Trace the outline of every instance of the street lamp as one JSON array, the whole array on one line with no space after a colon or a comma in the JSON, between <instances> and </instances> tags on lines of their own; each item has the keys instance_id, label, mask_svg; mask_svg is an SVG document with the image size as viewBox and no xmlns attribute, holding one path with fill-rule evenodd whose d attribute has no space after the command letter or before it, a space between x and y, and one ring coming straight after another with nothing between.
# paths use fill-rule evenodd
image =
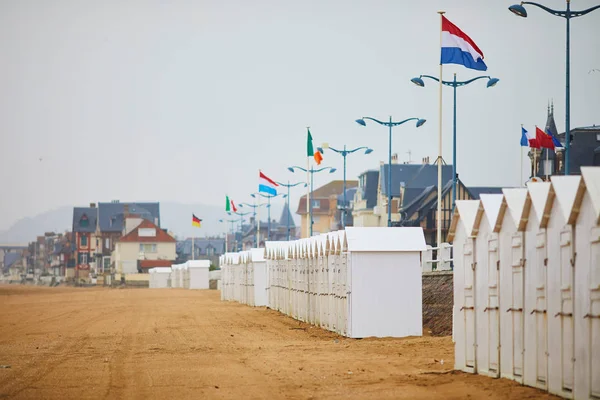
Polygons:
<instances>
[{"instance_id":1,"label":"street lamp","mask_svg":"<svg viewBox=\"0 0 600 400\"><path fill-rule=\"evenodd\" d=\"M232 219L219 219L219 222L224 223L231 223L231 231L233 234L233 226L235 222L239 222L238 221L237 219L230 220ZM225 251L228 252L228 235L226 230L226 234L225 238L226 242L225 243L226 247Z\"/></svg>"},{"instance_id":2,"label":"street lamp","mask_svg":"<svg viewBox=\"0 0 600 400\"><path fill-rule=\"evenodd\" d=\"M259 205L246 203L242 203L238 205L241 207L249 207L253 208L253 217L256 225L257 222L256 217L257 213L256 209L264 204L257 204ZM258 235L255 235L255 239L254 240L255 244L255 248L258 248ZM259 229L258 226L257 224L257 229Z\"/></svg>"},{"instance_id":3,"label":"street lamp","mask_svg":"<svg viewBox=\"0 0 600 400\"><path fill-rule=\"evenodd\" d=\"M271 241L270 240L270 234L271 220L270 215L271 205L270 200L271 202L271 198L277 197L281 195L284 198L288 197L285 194L269 195L263 193L257 192L259 193L254 193L250 195L254 198L256 198L256 195L260 195L260 196L268 199L267 209L268 211L268 223L267 240Z\"/></svg>"},{"instance_id":4,"label":"street lamp","mask_svg":"<svg viewBox=\"0 0 600 400\"><path fill-rule=\"evenodd\" d=\"M570 0L566 0L566 11L554 10L540 4L526 1L509 7L509 10L519 17L527 17L527 11L523 5L532 5L540 8L549 13L566 19L566 100L565 105L566 109L565 114L565 137L564 172L565 175L569 175L570 170L569 166L570 142L570 19L576 17L585 15L599 8L600 8L600 4L582 11L572 11L570 8Z\"/></svg>"},{"instance_id":5,"label":"street lamp","mask_svg":"<svg viewBox=\"0 0 600 400\"><path fill-rule=\"evenodd\" d=\"M322 153L324 153L324 148L327 148L339 154L343 157L343 167L344 165L343 174L343 201L344 205L342 209L342 228L345 229L346 223L346 212L347 208L346 189L346 159L347 155L351 154L359 150L365 149L364 155L370 154L373 150L370 148L363 146L350 150L346 150L346 145L344 145L344 149L340 150L327 146L316 148Z\"/></svg>"},{"instance_id":6,"label":"street lamp","mask_svg":"<svg viewBox=\"0 0 600 400\"><path fill-rule=\"evenodd\" d=\"M287 201L286 199L289 214L288 215L286 219L287 221L287 241L290 241L290 230L291 232L290 223L290 216L291 212L289 208L290 202L290 188L293 187L303 184L305 188L306 187L308 186L306 182L298 182L294 184L290 184L289 180L287 184L279 182L276 182L278 185L286 187L288 192L287 195Z\"/></svg>"},{"instance_id":7,"label":"street lamp","mask_svg":"<svg viewBox=\"0 0 600 400\"><path fill-rule=\"evenodd\" d=\"M251 212L245 212L245 213L234 211L236 212L232 212L240 217L240 221L239 219L240 225L240 240L241 244L240 246L240 250L243 250L243 228L244 216L251 214Z\"/></svg>"},{"instance_id":8,"label":"street lamp","mask_svg":"<svg viewBox=\"0 0 600 400\"><path fill-rule=\"evenodd\" d=\"M388 227L391 227L391 202L392 198L391 189L391 172L392 168L391 164L392 144L392 129L394 126L398 126L412 120L416 120L416 126L417 128L423 125L426 121L425 119L415 118L409 118L399 122L393 122L391 115L388 123L369 117L364 117L355 121L360 125L366 126L366 120L370 120L382 125L389 127L389 132L388 167L388 187L387 191L388 197Z\"/></svg>"},{"instance_id":9,"label":"street lamp","mask_svg":"<svg viewBox=\"0 0 600 400\"><path fill-rule=\"evenodd\" d=\"M309 194L313 192L313 184L314 180L313 177L314 173L317 173L322 171L329 170L329 173L334 173L336 170L336 168L329 167L325 167L318 169L306 169L302 167L296 166L292 166L287 169L294 174L296 168L297 169L306 172L310 174L310 190ZM307 193L307 202L309 202L308 206L309 212L309 237L312 237L313 231L313 225L314 223L313 219L312 204L309 200L310 197Z\"/></svg>"},{"instance_id":10,"label":"street lamp","mask_svg":"<svg viewBox=\"0 0 600 400\"><path fill-rule=\"evenodd\" d=\"M456 156L456 126L457 128L456 119L456 91L457 87L464 86L481 79L488 79L486 86L488 88L495 86L499 82L499 78L493 78L489 76L481 76L465 81L460 82L456 81L456 74L455 72L453 81L442 81L442 84L453 87L454 102L453 109L453 162L452 209L454 210L456 200L457 184L458 179L456 163L457 163ZM410 79L416 86L424 87L425 85L423 78L427 78L439 82L439 78L428 75L421 75L417 77Z\"/></svg>"}]
</instances>

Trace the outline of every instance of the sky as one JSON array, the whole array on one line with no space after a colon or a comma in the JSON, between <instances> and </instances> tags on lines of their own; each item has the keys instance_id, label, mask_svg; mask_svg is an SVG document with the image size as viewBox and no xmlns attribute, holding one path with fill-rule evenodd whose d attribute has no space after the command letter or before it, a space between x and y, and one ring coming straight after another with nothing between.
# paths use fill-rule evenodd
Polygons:
<instances>
[{"instance_id":1,"label":"sky","mask_svg":"<svg viewBox=\"0 0 600 400\"><path fill-rule=\"evenodd\" d=\"M332 148L368 146L374 150L369 156L358 152L348 157L348 180L388 159L388 129L372 123L363 128L353 121L363 116L399 120L411 117L428 119L420 129L408 123L394 129L392 150L404 161L419 162L428 155L433 162L438 154L438 87L430 80L423 89L412 84L410 79L421 74L439 75L440 8L446 11L447 18L470 36L484 53L488 74L501 80L494 88L486 88L484 79L457 90L457 169L466 186L518 186L520 179L520 125L531 129L546 122L548 100L553 100L558 131L565 131L565 21L529 5L529 18L518 18L507 10L514 0L433 0L409 3L395 0L311 0L299 1L269 0L148 0L64 1L0 0L0 18L0 230L6 229L19 219L62 206L104 201L174 201L184 203L223 204L225 193L238 202L251 202L249 194L256 191L259 169L275 180L305 181L307 175L287 172L288 165L306 166L306 127L310 127L316 146L326 141ZM600 43L600 10L571 21L571 127L600 124L600 70ZM443 159L452 164L452 88L443 88ZM315 173L315 187L343 177L341 156L325 151L323 165L338 168L336 174ZM465 80L482 74L461 66L445 65L443 79ZM572 0L572 8L578 10L597 5L597 1ZM564 10L565 1L547 0L544 5ZM297 199L305 190L298 186L292 193Z\"/></svg>"}]
</instances>

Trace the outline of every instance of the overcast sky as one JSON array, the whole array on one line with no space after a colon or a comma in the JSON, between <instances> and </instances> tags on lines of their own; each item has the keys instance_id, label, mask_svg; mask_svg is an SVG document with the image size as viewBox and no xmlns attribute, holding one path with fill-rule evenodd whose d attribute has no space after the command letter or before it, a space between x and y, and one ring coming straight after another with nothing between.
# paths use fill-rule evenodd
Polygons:
<instances>
[{"instance_id":1,"label":"overcast sky","mask_svg":"<svg viewBox=\"0 0 600 400\"><path fill-rule=\"evenodd\" d=\"M458 172L467 186L511 186L519 184L520 126L545 125L548 99L554 99L558 131L564 131L565 21L530 6L528 19L516 17L506 9L514 1L446 0L416 2L372 0L239 1L165 0L45 1L1 0L0 9L0 231L19 219L61 206L119 199L123 201L175 201L187 203L223 204L225 192L238 202L248 201L256 189L259 168L276 180L305 179L305 175L291 174L285 168L295 164L305 166L306 126L310 126L316 145L326 142L335 147L368 145L375 150L371 155L355 154L347 159L349 179L387 159L387 129L379 125L358 126L353 120L362 116L401 119L416 116L429 120L420 129L409 123L394 130L393 150L405 162L410 149L413 161L437 157L438 113L438 90L431 80L424 89L409 82L415 74L439 74L439 15L435 12L443 7L448 18L471 37L484 52L489 74L500 79L498 86L487 90L483 80L458 90ZM571 127L600 124L600 72L589 72L600 68L600 10L572 21ZM444 159L451 164L452 91L444 88ZM323 165L338 167L337 174L315 174L315 187L342 176L342 158L326 151ZM444 78L450 79L454 71L462 81L480 74L459 66L444 66ZM573 9L589 8L599 1L572 0ZM565 1L547 0L546 6L563 9Z\"/></svg>"}]
</instances>

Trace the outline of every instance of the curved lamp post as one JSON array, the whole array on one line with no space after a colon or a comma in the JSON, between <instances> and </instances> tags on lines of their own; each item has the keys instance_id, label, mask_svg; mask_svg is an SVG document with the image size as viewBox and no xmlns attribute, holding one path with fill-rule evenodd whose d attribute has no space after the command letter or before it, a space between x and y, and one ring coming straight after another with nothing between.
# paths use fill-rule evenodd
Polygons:
<instances>
[{"instance_id":1,"label":"curved lamp post","mask_svg":"<svg viewBox=\"0 0 600 400\"><path fill-rule=\"evenodd\" d=\"M387 192L388 196L388 222L387 226L391 228L391 202L392 198L391 189L391 174L392 168L391 164L392 144L392 128L395 126L401 125L409 121L416 120L416 126L417 128L423 125L426 121L425 119L415 118L409 118L399 122L393 122L391 115L388 123L369 117L364 117L355 121L362 126L366 126L365 120L370 120L382 125L389 127L389 137L388 160L388 188Z\"/></svg>"},{"instance_id":2,"label":"curved lamp post","mask_svg":"<svg viewBox=\"0 0 600 400\"><path fill-rule=\"evenodd\" d=\"M256 198L256 195L269 199L268 200L267 208L268 212L268 225L267 240L271 241L270 240L270 233L271 219L270 217L271 203L270 204L271 198L281 196L286 199L287 195L283 194L278 194L274 196L272 195L267 195L263 193L257 192L250 195L254 198Z\"/></svg>"},{"instance_id":3,"label":"curved lamp post","mask_svg":"<svg viewBox=\"0 0 600 400\"><path fill-rule=\"evenodd\" d=\"M359 150L365 149L364 155L370 154L373 150L365 146L358 147L354 149L350 150L346 150L346 145L344 145L344 149L340 150L330 147L324 147L329 149L342 156L344 164L343 165L343 199L344 205L342 209L342 228L345 229L346 223L346 212L347 208L346 189L346 157L351 154ZM317 150L324 154L324 148L318 146Z\"/></svg>"},{"instance_id":4,"label":"curved lamp post","mask_svg":"<svg viewBox=\"0 0 600 400\"><path fill-rule=\"evenodd\" d=\"M256 225L256 217L257 213L256 209L264 204L257 204L259 205L246 203L242 203L238 205L243 208L244 207L251 207L253 210L253 215ZM258 248L258 237L256 234L254 240L255 244L255 248Z\"/></svg>"},{"instance_id":5,"label":"curved lamp post","mask_svg":"<svg viewBox=\"0 0 600 400\"><path fill-rule=\"evenodd\" d=\"M239 219L240 225L240 246L240 250L243 250L243 228L244 216L251 214L251 212L244 212L246 213L240 212L232 212L236 215L240 216L240 221Z\"/></svg>"},{"instance_id":6,"label":"curved lamp post","mask_svg":"<svg viewBox=\"0 0 600 400\"><path fill-rule=\"evenodd\" d=\"M290 202L290 188L293 187L303 184L305 188L306 187L308 186L306 182L298 182L294 184L290 184L289 180L287 184L279 182L275 182L279 185L282 186L287 187L287 200L286 200L289 213L291 214L291 212L289 208ZM288 215L286 219L287 221L287 241L290 241L290 234L291 230L290 225L290 215Z\"/></svg>"},{"instance_id":7,"label":"curved lamp post","mask_svg":"<svg viewBox=\"0 0 600 400\"><path fill-rule=\"evenodd\" d=\"M534 2L529 2L525 1L515 5L510 6L509 10L519 17L527 17L527 12L524 5L530 5L535 6L553 15L565 18L566 20L566 98L565 105L566 109L565 114L565 144L564 167L564 174L569 176L570 168L569 156L570 152L570 67L570 19L576 17L585 15L599 8L599 5L580 11L574 11L570 9L570 0L566 0L566 11L554 10Z\"/></svg>"},{"instance_id":8,"label":"curved lamp post","mask_svg":"<svg viewBox=\"0 0 600 400\"><path fill-rule=\"evenodd\" d=\"M456 74L455 72L453 81L442 81L442 84L448 86L453 87L453 95L454 99L453 112L453 181L452 188L453 192L452 197L452 209L454 210L456 199L457 183L458 179L456 163L457 163L456 156L456 126L457 128L456 119L456 91L457 87L465 86L475 81L482 79L488 79L486 86L488 88L495 86L499 82L499 78L493 78L489 76L481 76L465 81L460 82L456 80ZM417 77L410 79L416 86L424 87L425 85L423 78L427 78L439 82L439 78L428 75L421 75Z\"/></svg>"},{"instance_id":9,"label":"curved lamp post","mask_svg":"<svg viewBox=\"0 0 600 400\"><path fill-rule=\"evenodd\" d=\"M314 178L313 180L314 173L323 172L321 171L329 170L329 173L334 173L336 170L336 168L329 167L325 167L318 169L308 169L301 167L297 166L288 167L288 170L293 173L295 172L295 169L297 169L310 174L310 189L309 193L313 193L313 186ZM309 199L310 197L307 193L307 202L309 202L308 206L309 212L309 224L308 222L309 228L309 237L312 237L313 231L313 223L314 225L313 216L313 210L312 203Z\"/></svg>"}]
</instances>

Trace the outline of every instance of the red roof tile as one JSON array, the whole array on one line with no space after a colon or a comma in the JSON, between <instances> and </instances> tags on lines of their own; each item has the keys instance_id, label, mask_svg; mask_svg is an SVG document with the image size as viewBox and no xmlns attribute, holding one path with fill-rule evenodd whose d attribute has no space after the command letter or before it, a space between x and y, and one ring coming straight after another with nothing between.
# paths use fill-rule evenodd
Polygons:
<instances>
[{"instance_id":1,"label":"red roof tile","mask_svg":"<svg viewBox=\"0 0 600 400\"><path fill-rule=\"evenodd\" d=\"M154 243L164 242L175 243L176 239L171 236L153 223L147 220L143 220L141 224L134 229L129 233L121 238L118 242L141 243L145 242ZM142 236L141 238L139 235L139 228L152 228L156 229L156 235L151 237Z\"/></svg>"},{"instance_id":2,"label":"red roof tile","mask_svg":"<svg viewBox=\"0 0 600 400\"><path fill-rule=\"evenodd\" d=\"M171 267L173 263L173 261L169 260L141 260L140 263L140 267L145 269L145 268L166 267Z\"/></svg>"}]
</instances>

